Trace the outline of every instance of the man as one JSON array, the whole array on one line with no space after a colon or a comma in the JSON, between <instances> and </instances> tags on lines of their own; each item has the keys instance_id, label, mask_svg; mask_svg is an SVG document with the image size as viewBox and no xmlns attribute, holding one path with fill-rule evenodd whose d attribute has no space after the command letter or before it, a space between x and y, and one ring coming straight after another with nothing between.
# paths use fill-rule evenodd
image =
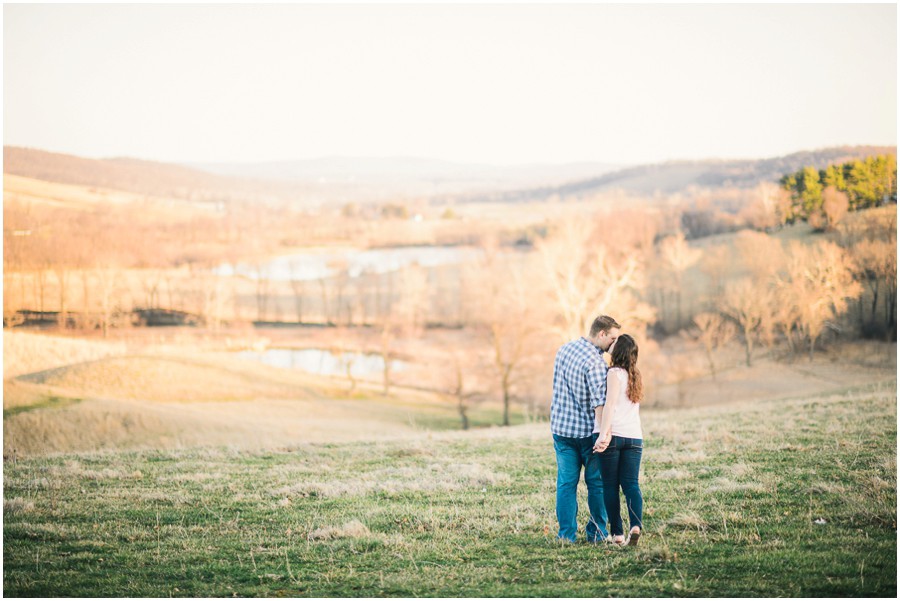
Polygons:
<instances>
[{"instance_id":1,"label":"man","mask_svg":"<svg viewBox=\"0 0 900 601\"><path fill-rule=\"evenodd\" d=\"M589 337L581 337L562 346L558 351L555 359L551 416L551 426L558 469L557 488L557 516L559 523L558 539L574 542L578 531L576 494L582 467L587 488L590 519L586 527L586 537L589 542L603 541L607 536L607 515L604 504L599 455L592 451L598 435L594 433L595 417L599 419L606 397L607 366L602 353L608 350L619 334L621 326L611 317L603 315L596 318L591 327Z\"/></svg>"}]
</instances>

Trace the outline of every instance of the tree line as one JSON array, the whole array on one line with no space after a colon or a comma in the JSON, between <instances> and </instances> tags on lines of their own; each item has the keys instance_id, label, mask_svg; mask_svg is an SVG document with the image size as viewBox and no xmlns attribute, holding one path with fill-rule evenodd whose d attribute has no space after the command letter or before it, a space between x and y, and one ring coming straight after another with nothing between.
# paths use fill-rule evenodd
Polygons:
<instances>
[{"instance_id":1,"label":"tree line","mask_svg":"<svg viewBox=\"0 0 900 601\"><path fill-rule=\"evenodd\" d=\"M791 224L798 219L808 221L818 229L832 228L844 213L878 206L897 201L897 163L895 154L884 154L832 165L823 169L807 166L795 172L784 175L779 182L790 194L791 202L784 220Z\"/></svg>"}]
</instances>

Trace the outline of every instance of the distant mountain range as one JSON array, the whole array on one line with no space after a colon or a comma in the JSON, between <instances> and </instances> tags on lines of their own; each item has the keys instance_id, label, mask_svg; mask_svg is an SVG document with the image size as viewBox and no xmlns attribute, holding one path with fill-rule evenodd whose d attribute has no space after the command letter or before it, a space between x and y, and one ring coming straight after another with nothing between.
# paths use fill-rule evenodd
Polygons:
<instances>
[{"instance_id":1,"label":"distant mountain range","mask_svg":"<svg viewBox=\"0 0 900 601\"><path fill-rule=\"evenodd\" d=\"M821 169L830 164L877 154L896 153L896 147L861 146L832 148L794 153L783 157L755 160L674 161L660 164L623 167L600 163L576 163L553 165L492 166L413 158L329 158L311 160L236 164L171 164L124 158L92 159L34 149L4 146L4 173L59 183L124 190L134 193L202 201L284 201L307 205L416 199L514 202L555 196L571 198L608 190L621 190L637 194L671 194L695 188L752 187L763 181L774 181L809 164Z\"/></svg>"},{"instance_id":2,"label":"distant mountain range","mask_svg":"<svg viewBox=\"0 0 900 601\"><path fill-rule=\"evenodd\" d=\"M329 157L325 158L306 160L252 163L196 163L186 165L211 173L234 177L291 181L356 183L365 182L413 181L458 184L462 183L504 185L515 183L559 183L593 177L621 168L621 165L585 162L554 165L550 164L537 164L502 166L445 161L410 157L374 158Z\"/></svg>"}]
</instances>

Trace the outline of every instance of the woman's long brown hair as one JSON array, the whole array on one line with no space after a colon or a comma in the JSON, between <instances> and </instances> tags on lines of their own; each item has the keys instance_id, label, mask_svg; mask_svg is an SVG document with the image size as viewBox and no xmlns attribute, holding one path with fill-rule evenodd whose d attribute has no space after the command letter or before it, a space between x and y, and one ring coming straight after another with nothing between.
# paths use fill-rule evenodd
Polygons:
<instances>
[{"instance_id":1,"label":"woman's long brown hair","mask_svg":"<svg viewBox=\"0 0 900 601\"><path fill-rule=\"evenodd\" d=\"M628 387L627 394L630 400L635 403L639 403L642 399L643 395L643 390L641 374L637 366L638 354L638 347L632 336L625 334L621 334L617 339L611 354L612 366L625 369L628 375Z\"/></svg>"}]
</instances>

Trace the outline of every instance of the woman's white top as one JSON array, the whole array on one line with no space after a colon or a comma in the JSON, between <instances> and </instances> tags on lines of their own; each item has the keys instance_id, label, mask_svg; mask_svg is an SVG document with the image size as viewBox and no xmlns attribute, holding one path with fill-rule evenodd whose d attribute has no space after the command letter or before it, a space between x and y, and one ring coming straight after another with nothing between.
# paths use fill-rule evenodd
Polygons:
<instances>
[{"instance_id":1,"label":"woman's white top","mask_svg":"<svg viewBox=\"0 0 900 601\"><path fill-rule=\"evenodd\" d=\"M642 439L642 432L639 408L641 404L632 402L628 397L628 375L626 370L614 367L609 369L607 378L617 378L619 385L619 394L613 415L611 429L612 435L627 438ZM594 433L599 433L599 420L595 419ZM609 407L613 399L608 397L605 407ZM607 393L610 387L607 383Z\"/></svg>"}]
</instances>

